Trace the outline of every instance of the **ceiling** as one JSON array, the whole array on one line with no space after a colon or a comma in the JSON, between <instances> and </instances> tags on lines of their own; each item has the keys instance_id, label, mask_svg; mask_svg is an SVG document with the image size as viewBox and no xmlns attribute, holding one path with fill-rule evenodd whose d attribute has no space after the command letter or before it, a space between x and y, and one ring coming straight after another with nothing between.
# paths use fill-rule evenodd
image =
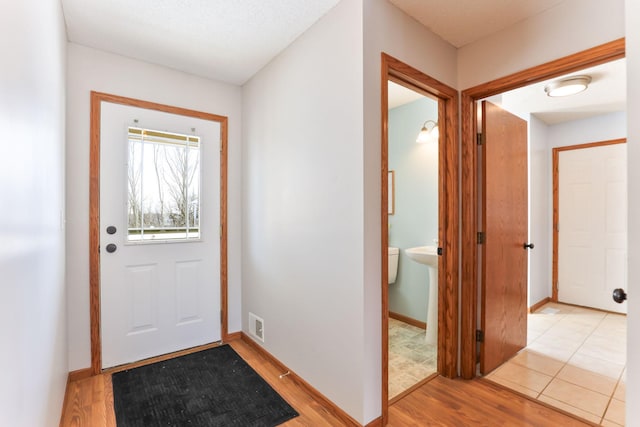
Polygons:
<instances>
[{"instance_id":1,"label":"ceiling","mask_svg":"<svg viewBox=\"0 0 640 427\"><path fill-rule=\"evenodd\" d=\"M458 48L481 39L486 36L498 32L526 19L559 5L567 0L423 0L388 0L394 5L454 46Z\"/></svg>"},{"instance_id":2,"label":"ceiling","mask_svg":"<svg viewBox=\"0 0 640 427\"><path fill-rule=\"evenodd\" d=\"M67 28L68 39L75 43L160 65L219 81L240 85L244 83L341 0L95 0L61 0Z\"/></svg>"},{"instance_id":3,"label":"ceiling","mask_svg":"<svg viewBox=\"0 0 640 427\"><path fill-rule=\"evenodd\" d=\"M61 0L67 28L68 39L72 42L219 81L242 85L337 4L339 0ZM464 46L558 5L567 0L387 0L456 47ZM624 108L624 66L595 71L593 89L561 102L542 96L539 87L517 90L523 100L523 106L530 105L533 113L549 123L565 120L583 115ZM397 99L390 92L390 101L403 102ZM578 107L570 101L583 101ZM517 95L507 94L504 98L512 98Z\"/></svg>"}]
</instances>

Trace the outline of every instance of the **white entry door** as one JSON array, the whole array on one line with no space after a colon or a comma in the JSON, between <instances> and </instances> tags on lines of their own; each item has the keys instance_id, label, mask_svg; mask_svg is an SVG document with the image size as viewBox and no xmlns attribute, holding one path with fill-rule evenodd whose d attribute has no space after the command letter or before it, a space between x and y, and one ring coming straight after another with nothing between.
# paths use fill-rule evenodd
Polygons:
<instances>
[{"instance_id":1,"label":"white entry door","mask_svg":"<svg viewBox=\"0 0 640 427\"><path fill-rule=\"evenodd\" d=\"M627 216L626 143L559 151L558 167L559 199L558 250L558 300L562 302L622 313L626 313L626 302L620 305L612 300L612 291L617 288L627 289Z\"/></svg>"},{"instance_id":2,"label":"white entry door","mask_svg":"<svg viewBox=\"0 0 640 427\"><path fill-rule=\"evenodd\" d=\"M100 135L100 284L102 368L106 368L221 340L220 288L220 124L215 122L102 101Z\"/></svg>"}]
</instances>

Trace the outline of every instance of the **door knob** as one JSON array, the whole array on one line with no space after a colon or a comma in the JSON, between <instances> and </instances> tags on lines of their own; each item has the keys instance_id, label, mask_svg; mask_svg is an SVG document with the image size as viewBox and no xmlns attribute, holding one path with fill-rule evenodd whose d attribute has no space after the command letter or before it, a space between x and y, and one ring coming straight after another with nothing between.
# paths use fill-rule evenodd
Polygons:
<instances>
[{"instance_id":1,"label":"door knob","mask_svg":"<svg viewBox=\"0 0 640 427\"><path fill-rule=\"evenodd\" d=\"M115 244L111 243L106 246L106 250L108 253L112 253L116 251L117 250L117 246Z\"/></svg>"},{"instance_id":2,"label":"door knob","mask_svg":"<svg viewBox=\"0 0 640 427\"><path fill-rule=\"evenodd\" d=\"M617 303L621 303L627 300L627 295L625 291L621 288L618 288L613 291L613 296L612 294L613 300Z\"/></svg>"},{"instance_id":3,"label":"door knob","mask_svg":"<svg viewBox=\"0 0 640 427\"><path fill-rule=\"evenodd\" d=\"M117 230L115 226L109 226L106 228L106 232L111 235L115 234Z\"/></svg>"},{"instance_id":4,"label":"door knob","mask_svg":"<svg viewBox=\"0 0 640 427\"><path fill-rule=\"evenodd\" d=\"M524 242L523 247L525 250L528 249L534 249L534 244L532 243L527 244L526 242L525 244Z\"/></svg>"}]
</instances>

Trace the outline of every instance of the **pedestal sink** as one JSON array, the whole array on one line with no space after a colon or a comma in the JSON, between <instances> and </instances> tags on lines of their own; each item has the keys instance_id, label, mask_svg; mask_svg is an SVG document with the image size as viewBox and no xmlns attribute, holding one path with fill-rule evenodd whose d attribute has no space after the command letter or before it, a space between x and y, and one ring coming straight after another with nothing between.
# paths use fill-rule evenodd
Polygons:
<instances>
[{"instance_id":1,"label":"pedestal sink","mask_svg":"<svg viewBox=\"0 0 640 427\"><path fill-rule=\"evenodd\" d=\"M433 246L422 246L406 249L405 251L406 255L415 262L428 266L429 272L429 296L427 320L426 340L427 344L436 345L437 341L438 299L438 276L437 272L438 264L438 260L437 247Z\"/></svg>"}]
</instances>

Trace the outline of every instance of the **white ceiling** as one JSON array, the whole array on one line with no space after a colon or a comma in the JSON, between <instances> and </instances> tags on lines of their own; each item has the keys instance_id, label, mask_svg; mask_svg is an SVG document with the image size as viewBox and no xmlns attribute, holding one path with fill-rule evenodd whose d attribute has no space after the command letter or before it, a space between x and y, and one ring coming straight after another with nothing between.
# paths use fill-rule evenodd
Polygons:
<instances>
[{"instance_id":1,"label":"white ceiling","mask_svg":"<svg viewBox=\"0 0 640 427\"><path fill-rule=\"evenodd\" d=\"M240 85L244 83L294 40L339 2L339 0L61 0L67 27L68 40L76 43L217 80Z\"/></svg>"},{"instance_id":2,"label":"white ceiling","mask_svg":"<svg viewBox=\"0 0 640 427\"><path fill-rule=\"evenodd\" d=\"M587 90L572 96L552 98L546 95L544 88L549 82L562 78L552 79L511 91L502 94L500 102L504 108L517 114L522 115L532 114L550 125L578 119L582 119L607 113L626 110L626 59L621 59L564 76L587 75L591 76L592 80Z\"/></svg>"},{"instance_id":3,"label":"white ceiling","mask_svg":"<svg viewBox=\"0 0 640 427\"><path fill-rule=\"evenodd\" d=\"M242 85L341 0L61 0L70 41L91 47L224 82ZM567 0L388 0L456 47L463 46L556 6ZM587 114L619 110L624 103L624 66L595 72L592 89L578 96L558 101L542 96L539 88L519 89L523 104L545 121L552 123ZM390 102L402 103L390 91ZM572 105L572 101L580 101L582 105Z\"/></svg>"},{"instance_id":4,"label":"white ceiling","mask_svg":"<svg viewBox=\"0 0 640 427\"><path fill-rule=\"evenodd\" d=\"M507 28L517 23L554 7L567 0L388 0L394 5L454 46L460 47Z\"/></svg>"}]
</instances>

